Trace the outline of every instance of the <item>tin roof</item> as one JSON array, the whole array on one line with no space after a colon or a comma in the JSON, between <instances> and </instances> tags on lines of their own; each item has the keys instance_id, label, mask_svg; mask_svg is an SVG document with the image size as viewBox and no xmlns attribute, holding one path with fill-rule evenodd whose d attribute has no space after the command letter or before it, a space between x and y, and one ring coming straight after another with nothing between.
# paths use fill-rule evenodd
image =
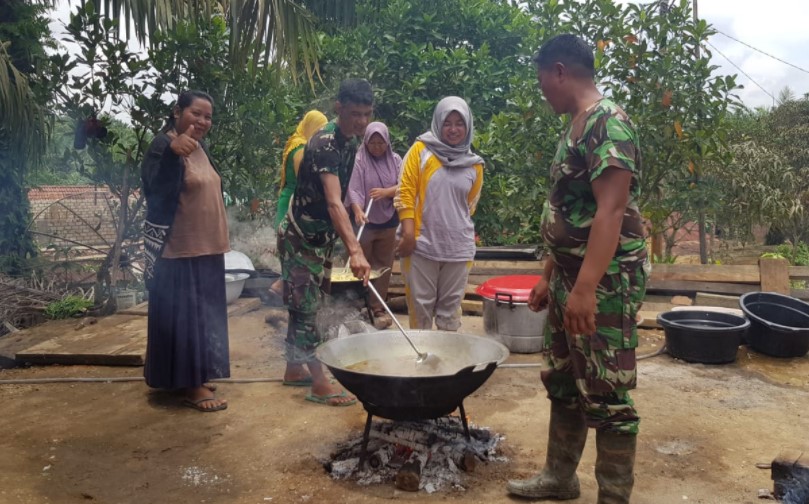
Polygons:
<instances>
[{"instance_id":1,"label":"tin roof","mask_svg":"<svg viewBox=\"0 0 809 504\"><path fill-rule=\"evenodd\" d=\"M111 195L110 191L104 186L82 185L71 186L53 185L46 185L29 189L28 195L29 201L55 201L69 197L73 199L90 199L96 197L102 197Z\"/></svg>"}]
</instances>

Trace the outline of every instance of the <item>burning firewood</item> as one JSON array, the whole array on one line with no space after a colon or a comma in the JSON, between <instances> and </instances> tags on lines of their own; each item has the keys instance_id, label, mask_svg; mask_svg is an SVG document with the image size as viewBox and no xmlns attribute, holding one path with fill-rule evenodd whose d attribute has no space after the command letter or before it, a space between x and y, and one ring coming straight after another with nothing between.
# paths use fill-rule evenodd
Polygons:
<instances>
[{"instance_id":1,"label":"burning firewood","mask_svg":"<svg viewBox=\"0 0 809 504\"><path fill-rule=\"evenodd\" d=\"M410 459L400 468L395 477L395 484L396 488L405 491L415 492L419 490L421 478L421 470L430 458L429 452L421 453L414 451L411 455Z\"/></svg>"}]
</instances>

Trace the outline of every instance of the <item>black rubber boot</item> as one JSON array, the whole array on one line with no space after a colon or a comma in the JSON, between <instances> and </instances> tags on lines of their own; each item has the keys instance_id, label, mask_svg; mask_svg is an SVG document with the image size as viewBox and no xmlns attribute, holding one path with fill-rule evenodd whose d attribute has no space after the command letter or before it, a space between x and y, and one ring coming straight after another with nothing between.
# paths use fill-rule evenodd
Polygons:
<instances>
[{"instance_id":1,"label":"black rubber boot","mask_svg":"<svg viewBox=\"0 0 809 504\"><path fill-rule=\"evenodd\" d=\"M597 431L596 435L597 457L595 472L599 488L597 504L629 504L634 481L634 466L636 450L636 435Z\"/></svg>"},{"instance_id":2,"label":"black rubber boot","mask_svg":"<svg viewBox=\"0 0 809 504\"><path fill-rule=\"evenodd\" d=\"M507 485L508 492L514 495L531 498L550 498L565 500L578 498L580 494L580 487L576 472L586 440L588 431L584 415L580 409L572 409L565 407L562 403L552 400L548 444L545 467L537 476L526 480L510 480Z\"/></svg>"}]
</instances>

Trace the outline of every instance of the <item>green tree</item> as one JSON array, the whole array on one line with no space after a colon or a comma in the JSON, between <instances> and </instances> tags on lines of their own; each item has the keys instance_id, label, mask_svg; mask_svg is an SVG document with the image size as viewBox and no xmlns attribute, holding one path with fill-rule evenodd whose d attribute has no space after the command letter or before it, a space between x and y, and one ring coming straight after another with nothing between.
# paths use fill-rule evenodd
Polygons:
<instances>
[{"instance_id":1,"label":"green tree","mask_svg":"<svg viewBox=\"0 0 809 504\"><path fill-rule=\"evenodd\" d=\"M780 231L796 246L801 242L809 243L809 216L805 213L809 205L809 98L787 100L778 106L766 117L765 126L768 133L766 146L784 160L779 170L784 181L792 179L792 183L785 188L791 196L787 201L792 202L791 209L773 222L773 226Z\"/></svg>"},{"instance_id":2,"label":"green tree","mask_svg":"<svg viewBox=\"0 0 809 504\"><path fill-rule=\"evenodd\" d=\"M130 25L134 28L134 36L143 43L154 43L150 36L157 32L171 32L183 23L207 25L212 16L222 15L228 25L228 51L231 67L236 68L272 62L287 67L296 80L301 70L308 76L311 83L317 72L318 37L315 28L316 18L306 6L310 6L321 15L338 14L336 10L325 5L319 0L272 0L247 0L236 2L221 0L103 0L99 6L99 11L111 20L120 21L121 26L126 27L126 39L130 38ZM350 19L354 0L331 0L345 6L337 17L341 21Z\"/></svg>"},{"instance_id":3,"label":"green tree","mask_svg":"<svg viewBox=\"0 0 809 504\"><path fill-rule=\"evenodd\" d=\"M321 64L325 85L321 95L326 98L343 77L364 76L373 83L376 99L375 115L390 127L395 150L403 154L417 136L428 129L435 104L444 96L457 95L467 99L473 111L476 131L475 149L486 159L486 175L481 202L475 218L478 231L484 242L491 244L538 240L536 201L544 200L545 177L537 161L553 148L559 121L540 106L532 68L527 61L535 46L535 24L525 11L509 3L489 0L450 0L439 2L427 0L390 0L386 2L368 0L357 3L358 21L353 29L336 31L323 37Z\"/></svg>"},{"instance_id":4,"label":"green tree","mask_svg":"<svg viewBox=\"0 0 809 504\"><path fill-rule=\"evenodd\" d=\"M663 232L669 223L680 220L670 218L690 211L711 210L708 202L717 202L712 196L715 187L703 179L702 172L706 164L712 162L727 166L728 160L724 147L728 131L723 120L731 107L737 104L732 92L737 87L734 76L715 76L716 65L711 65L711 54L706 48L706 42L715 32L704 20L694 21L689 0L618 6L609 0L589 0L581 2L536 2L531 5L532 11L542 20L545 36L563 32L573 32L585 37L595 48L597 79L607 94L628 112L638 129L643 157L643 170L641 176L641 208L651 221L653 232Z\"/></svg>"},{"instance_id":5,"label":"green tree","mask_svg":"<svg viewBox=\"0 0 809 504\"><path fill-rule=\"evenodd\" d=\"M43 16L44 8L30 5L21 0L2 0L0 4L0 272L16 275L24 273L28 267L26 259L36 255L37 251L30 236L25 232L30 208L26 195L25 174L37 165L44 151L49 124L45 105L49 97L50 87L39 77L48 63L44 48L50 43L47 22Z\"/></svg>"},{"instance_id":6,"label":"green tree","mask_svg":"<svg viewBox=\"0 0 809 504\"><path fill-rule=\"evenodd\" d=\"M214 99L214 125L208 140L217 166L223 174L225 188L228 194L239 201L274 199L273 183L278 172L276 168L287 135L305 103L303 90L278 75L279 70L276 66L259 63L253 71L229 68L227 64L229 39L227 21L221 16L214 16L205 23L182 23L170 32L156 34L154 47L149 51L150 81L155 88L174 96L181 90L192 88L207 91ZM166 117L170 111L169 106L164 106Z\"/></svg>"}]
</instances>

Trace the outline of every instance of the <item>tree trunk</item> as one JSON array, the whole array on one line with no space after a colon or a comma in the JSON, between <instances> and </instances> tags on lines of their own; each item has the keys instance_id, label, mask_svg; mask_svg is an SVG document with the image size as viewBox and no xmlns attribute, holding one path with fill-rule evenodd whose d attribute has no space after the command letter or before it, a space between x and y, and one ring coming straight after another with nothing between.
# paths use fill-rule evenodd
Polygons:
<instances>
[{"instance_id":1,"label":"tree trunk","mask_svg":"<svg viewBox=\"0 0 809 504\"><path fill-rule=\"evenodd\" d=\"M707 249L706 237L705 222L705 213L703 204L701 198L699 202L698 217L699 248L700 258L700 264L708 264Z\"/></svg>"},{"instance_id":2,"label":"tree trunk","mask_svg":"<svg viewBox=\"0 0 809 504\"><path fill-rule=\"evenodd\" d=\"M662 232L655 232L652 236L652 256L653 262L662 262L665 260L664 251L664 244L666 241L664 237Z\"/></svg>"},{"instance_id":3,"label":"tree trunk","mask_svg":"<svg viewBox=\"0 0 809 504\"><path fill-rule=\"evenodd\" d=\"M116 237L112 252L112 260L110 264L110 284L109 293L110 297L108 301L111 312L115 312L117 309L116 286L117 282L117 274L120 268L120 260L122 244L125 234L128 219L127 215L129 195L129 186L128 181L129 165L127 162L124 167L122 187L120 197L120 206L118 218L118 223L116 231Z\"/></svg>"}]
</instances>

